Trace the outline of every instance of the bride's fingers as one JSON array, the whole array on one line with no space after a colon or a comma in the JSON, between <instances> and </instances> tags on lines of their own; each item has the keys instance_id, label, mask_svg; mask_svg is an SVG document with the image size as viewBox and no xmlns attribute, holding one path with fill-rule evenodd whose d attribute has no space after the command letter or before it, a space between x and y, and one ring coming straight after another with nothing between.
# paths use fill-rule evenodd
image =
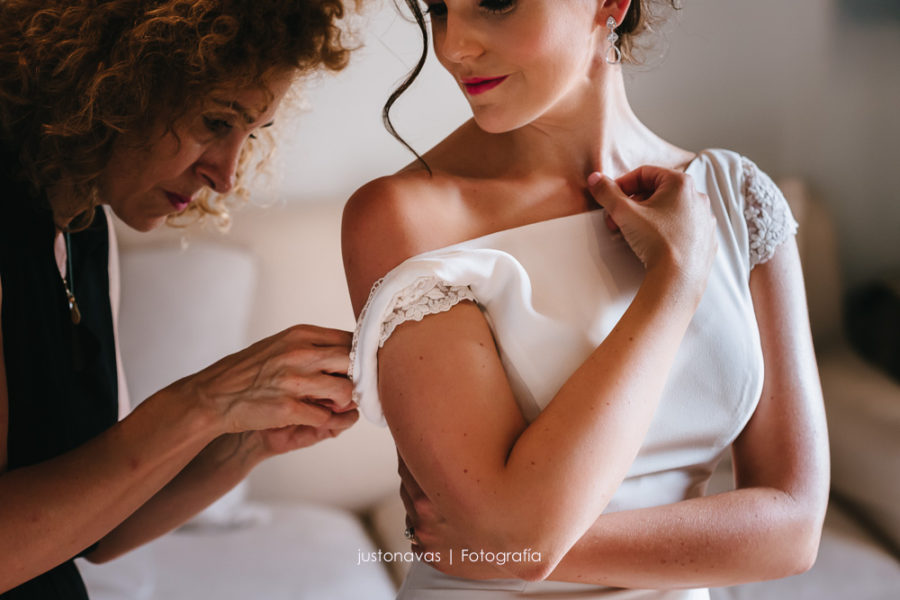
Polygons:
<instances>
[{"instance_id":1,"label":"bride's fingers","mask_svg":"<svg viewBox=\"0 0 900 600\"><path fill-rule=\"evenodd\" d=\"M627 197L613 180L605 176L599 172L595 172L590 174L587 180L588 188L596 202L610 213L614 212L621 203L628 200Z\"/></svg>"},{"instance_id":2,"label":"bride's fingers","mask_svg":"<svg viewBox=\"0 0 900 600\"><path fill-rule=\"evenodd\" d=\"M605 216L605 223L607 227L611 232L615 233L620 230L618 226L610 215L607 213Z\"/></svg>"},{"instance_id":3,"label":"bride's fingers","mask_svg":"<svg viewBox=\"0 0 900 600\"><path fill-rule=\"evenodd\" d=\"M630 196L636 195L645 197L651 195L669 179L683 175L679 172L650 165L644 165L617 178L615 182L624 194Z\"/></svg>"}]
</instances>

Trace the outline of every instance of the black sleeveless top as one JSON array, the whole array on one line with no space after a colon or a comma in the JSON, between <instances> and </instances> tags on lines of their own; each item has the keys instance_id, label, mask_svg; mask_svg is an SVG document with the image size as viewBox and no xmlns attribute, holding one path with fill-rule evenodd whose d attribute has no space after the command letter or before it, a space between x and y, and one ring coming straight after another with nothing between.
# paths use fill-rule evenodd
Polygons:
<instances>
[{"instance_id":1,"label":"black sleeveless top","mask_svg":"<svg viewBox=\"0 0 900 600\"><path fill-rule=\"evenodd\" d=\"M46 201L32 197L23 183L13 182L0 163L0 281L3 285L0 312L9 404L8 470L32 465L70 451L117 422L118 391L112 316L109 298L108 261L109 248L107 222L101 208L96 209L92 225L88 229L71 235L73 291L83 316L80 325L73 325L54 252L54 223ZM87 599L87 592L72 559L0 596L0 600L54 600Z\"/></svg>"}]
</instances>

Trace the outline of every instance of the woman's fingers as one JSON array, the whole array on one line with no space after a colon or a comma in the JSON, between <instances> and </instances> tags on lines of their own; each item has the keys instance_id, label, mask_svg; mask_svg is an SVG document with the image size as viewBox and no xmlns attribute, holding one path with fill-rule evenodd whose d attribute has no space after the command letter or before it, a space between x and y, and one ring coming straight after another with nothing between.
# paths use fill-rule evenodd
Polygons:
<instances>
[{"instance_id":1,"label":"woman's fingers","mask_svg":"<svg viewBox=\"0 0 900 600\"><path fill-rule=\"evenodd\" d=\"M329 437L334 437L338 435L342 432L348 429L357 422L359 415L359 410L351 409L344 412L334 412L326 423L321 427L329 432Z\"/></svg>"},{"instance_id":2,"label":"woman's fingers","mask_svg":"<svg viewBox=\"0 0 900 600\"><path fill-rule=\"evenodd\" d=\"M614 181L598 172L590 174L588 180L589 190L597 203L605 209L606 213L604 220L607 228L614 233L620 232L620 228L615 219L614 214L619 214L632 200L626 196Z\"/></svg>"},{"instance_id":3,"label":"woman's fingers","mask_svg":"<svg viewBox=\"0 0 900 600\"><path fill-rule=\"evenodd\" d=\"M610 231L622 233L626 242L648 270L655 270L659 267L688 276L688 281L700 285L704 282L715 250L714 235L715 221L706 196L695 189L692 178L683 172L652 166L641 166L614 181L595 172L588 179L589 188L596 201L606 209L606 226Z\"/></svg>"},{"instance_id":4,"label":"woman's fingers","mask_svg":"<svg viewBox=\"0 0 900 600\"><path fill-rule=\"evenodd\" d=\"M406 467L405 463L398 453L398 473L401 479L400 492L400 497L405 510L405 523L408 530L411 529L417 531L421 528L413 494L421 493L421 489L417 485ZM418 537L415 536L410 540L414 546L418 541Z\"/></svg>"},{"instance_id":5,"label":"woman's fingers","mask_svg":"<svg viewBox=\"0 0 900 600\"><path fill-rule=\"evenodd\" d=\"M604 218L607 228L613 233L619 232L620 229L611 216L607 213Z\"/></svg>"},{"instance_id":6,"label":"woman's fingers","mask_svg":"<svg viewBox=\"0 0 900 600\"><path fill-rule=\"evenodd\" d=\"M286 368L298 373L315 373L319 372L345 376L349 366L349 348L341 346L310 346L306 345L285 350L277 355L276 364L282 364Z\"/></svg>"},{"instance_id":7,"label":"woman's fingers","mask_svg":"<svg viewBox=\"0 0 900 600\"><path fill-rule=\"evenodd\" d=\"M321 330L316 332L312 332L317 344L322 341L323 345L309 345L312 340L308 337L309 331L303 331L293 337L292 341L293 349L283 352L272 364L280 375L281 385L297 397L315 401L330 408L336 412L351 410L354 406L351 399L352 384L346 377L349 364L349 347L344 345L324 345L325 340L348 341L343 331L335 335L319 335L330 330Z\"/></svg>"},{"instance_id":8,"label":"woman's fingers","mask_svg":"<svg viewBox=\"0 0 900 600\"><path fill-rule=\"evenodd\" d=\"M358 412L354 410L339 414L331 413L321 425L316 426L309 424L292 425L270 428L258 432L266 447L269 454L280 454L312 445L325 439L336 437L355 423L358 418Z\"/></svg>"},{"instance_id":9,"label":"woman's fingers","mask_svg":"<svg viewBox=\"0 0 900 600\"><path fill-rule=\"evenodd\" d=\"M266 427L261 427L258 429L264 429L294 425L307 425L316 428L324 426L329 420L333 413L326 408L307 402L298 400L289 404L289 415L283 418L291 422L280 423Z\"/></svg>"},{"instance_id":10,"label":"woman's fingers","mask_svg":"<svg viewBox=\"0 0 900 600\"><path fill-rule=\"evenodd\" d=\"M619 187L613 180L598 172L594 172L589 176L587 181L589 190L597 203L605 209L608 214L612 215L619 211L623 205L627 205L631 200Z\"/></svg>"},{"instance_id":11,"label":"woman's fingers","mask_svg":"<svg viewBox=\"0 0 900 600\"><path fill-rule=\"evenodd\" d=\"M617 185L626 196L649 196L673 177L684 176L682 173L668 169L649 165L644 165L625 174L614 180Z\"/></svg>"},{"instance_id":12,"label":"woman's fingers","mask_svg":"<svg viewBox=\"0 0 900 600\"><path fill-rule=\"evenodd\" d=\"M334 413L323 407L303 401L296 401L298 407L295 413L301 421L291 425L269 428L264 431L271 436L282 436L291 441L307 438L315 441L335 437L353 425L357 421L359 416L358 411L354 410L343 413Z\"/></svg>"},{"instance_id":13,"label":"woman's fingers","mask_svg":"<svg viewBox=\"0 0 900 600\"><path fill-rule=\"evenodd\" d=\"M342 412L354 407L351 397L353 385L346 377L324 373L316 373L311 375L301 374L288 375L290 382L285 385L285 390L296 398L310 401L329 408L335 412Z\"/></svg>"},{"instance_id":14,"label":"woman's fingers","mask_svg":"<svg viewBox=\"0 0 900 600\"><path fill-rule=\"evenodd\" d=\"M408 526L415 526L417 520L415 511L415 507L409 491L405 485L401 483L400 488L400 494L406 513L406 519Z\"/></svg>"},{"instance_id":15,"label":"woman's fingers","mask_svg":"<svg viewBox=\"0 0 900 600\"><path fill-rule=\"evenodd\" d=\"M225 432L232 432L271 429L294 425L308 425L315 428L326 427L314 435L326 437L335 435L353 424L357 418L351 397L352 385L346 376L349 365L349 353L352 336L349 332L307 325L297 325L262 340L241 351L224 358L202 371L172 385L207 406L217 415ZM343 418L334 418L338 413L347 413Z\"/></svg>"},{"instance_id":16,"label":"woman's fingers","mask_svg":"<svg viewBox=\"0 0 900 600\"><path fill-rule=\"evenodd\" d=\"M291 343L298 344L306 344L318 346L338 346L345 347L349 350L352 340L352 333L347 331L304 324L293 326L272 337L286 337Z\"/></svg>"},{"instance_id":17,"label":"woman's fingers","mask_svg":"<svg viewBox=\"0 0 900 600\"><path fill-rule=\"evenodd\" d=\"M417 501L424 497L424 493L411 474L406 466L405 462L398 456L398 473L401 479L400 494L407 513L407 519L412 521L414 526L418 520Z\"/></svg>"}]
</instances>

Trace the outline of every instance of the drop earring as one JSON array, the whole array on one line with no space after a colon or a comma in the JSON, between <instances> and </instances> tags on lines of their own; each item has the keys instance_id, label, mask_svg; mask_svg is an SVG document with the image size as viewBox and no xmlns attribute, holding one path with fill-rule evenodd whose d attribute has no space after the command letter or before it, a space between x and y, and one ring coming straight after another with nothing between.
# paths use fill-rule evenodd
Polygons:
<instances>
[{"instance_id":1,"label":"drop earring","mask_svg":"<svg viewBox=\"0 0 900 600\"><path fill-rule=\"evenodd\" d=\"M620 64L622 57L621 51L617 45L619 37L615 30L618 25L614 17L609 16L606 24L609 31L606 39L610 43L605 53L605 59L608 64L613 65Z\"/></svg>"}]
</instances>

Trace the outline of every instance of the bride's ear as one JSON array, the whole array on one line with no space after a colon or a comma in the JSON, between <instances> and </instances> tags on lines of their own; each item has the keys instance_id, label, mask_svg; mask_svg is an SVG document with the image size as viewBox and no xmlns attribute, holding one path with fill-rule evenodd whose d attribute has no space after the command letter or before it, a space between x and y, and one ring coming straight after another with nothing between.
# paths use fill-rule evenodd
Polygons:
<instances>
[{"instance_id":1,"label":"bride's ear","mask_svg":"<svg viewBox=\"0 0 900 600\"><path fill-rule=\"evenodd\" d=\"M621 24L625 18L632 3L632 0L597 0L597 10L595 16L595 25L605 28L609 17L613 17L618 24ZM634 1L639 2L642 0L635 0Z\"/></svg>"}]
</instances>

